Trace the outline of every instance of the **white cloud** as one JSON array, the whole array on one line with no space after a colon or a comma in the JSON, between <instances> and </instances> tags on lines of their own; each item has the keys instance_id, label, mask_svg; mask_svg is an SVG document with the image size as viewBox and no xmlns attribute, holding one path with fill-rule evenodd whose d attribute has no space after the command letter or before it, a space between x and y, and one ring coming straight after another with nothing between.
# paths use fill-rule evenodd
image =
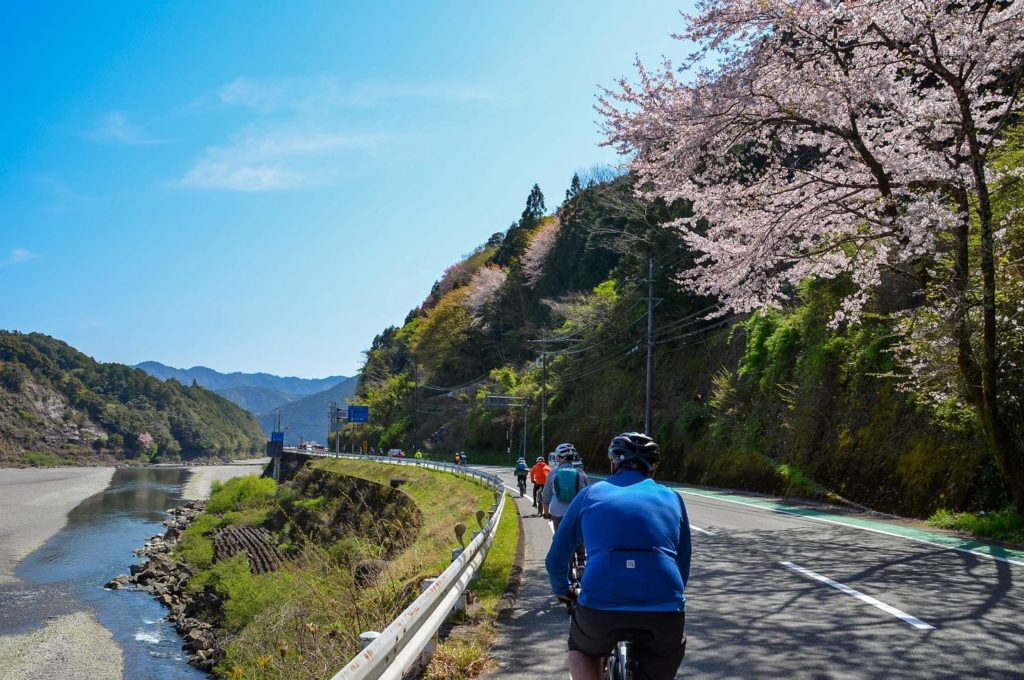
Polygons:
<instances>
[{"instance_id":1,"label":"white cloud","mask_svg":"<svg viewBox=\"0 0 1024 680\"><path fill-rule=\"evenodd\" d=\"M33 253L28 249L18 247L20 248L13 248L7 258L0 263L0 267L4 267L16 265L38 258L39 256Z\"/></svg>"},{"instance_id":2,"label":"white cloud","mask_svg":"<svg viewBox=\"0 0 1024 680\"><path fill-rule=\"evenodd\" d=\"M207 147L203 154L174 185L181 187L255 192L292 190L327 184L337 179L343 169L351 166L357 154L374 148L396 135L352 132L352 116L345 115L355 109L376 111L399 100L417 99L430 104L463 104L474 101L495 101L489 93L474 88L442 83L385 84L379 83L348 85L333 77L267 78L239 77L219 88L215 94L219 106L246 110L253 118L225 143ZM402 111L407 113L411 107L403 104Z\"/></svg>"},{"instance_id":3,"label":"white cloud","mask_svg":"<svg viewBox=\"0 0 1024 680\"><path fill-rule=\"evenodd\" d=\"M145 145L161 143L158 139L152 137L141 127L130 122L124 112L112 111L102 115L88 135L93 141L131 145Z\"/></svg>"},{"instance_id":4,"label":"white cloud","mask_svg":"<svg viewBox=\"0 0 1024 680\"><path fill-rule=\"evenodd\" d=\"M346 84L334 78L326 77L282 78L261 78L239 77L218 89L218 99L225 105L250 108L262 113L286 111L309 113L327 113L345 108L373 107L390 101L406 99L418 99L462 104L474 102L497 102L501 99L491 92L480 88L436 81L415 83L376 83Z\"/></svg>"},{"instance_id":5,"label":"white cloud","mask_svg":"<svg viewBox=\"0 0 1024 680\"><path fill-rule=\"evenodd\" d=\"M292 190L320 185L330 181L339 166L340 155L372 149L383 140L383 136L325 130L294 124L269 128L251 125L235 135L228 145L208 147L205 153L181 179L178 184L184 187L210 189L223 189L246 192Z\"/></svg>"}]
</instances>

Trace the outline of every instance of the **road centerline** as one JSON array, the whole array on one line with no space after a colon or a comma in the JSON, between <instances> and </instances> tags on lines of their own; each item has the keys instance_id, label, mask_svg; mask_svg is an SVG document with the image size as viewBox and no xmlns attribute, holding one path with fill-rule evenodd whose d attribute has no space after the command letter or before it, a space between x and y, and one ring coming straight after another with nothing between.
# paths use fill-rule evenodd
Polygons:
<instances>
[{"instance_id":1,"label":"road centerline","mask_svg":"<svg viewBox=\"0 0 1024 680\"><path fill-rule=\"evenodd\" d=\"M789 561L782 561L779 563L788 568L832 587L846 594L856 598L902 620L917 629L922 630L934 630L935 627L909 614L838 582Z\"/></svg>"}]
</instances>

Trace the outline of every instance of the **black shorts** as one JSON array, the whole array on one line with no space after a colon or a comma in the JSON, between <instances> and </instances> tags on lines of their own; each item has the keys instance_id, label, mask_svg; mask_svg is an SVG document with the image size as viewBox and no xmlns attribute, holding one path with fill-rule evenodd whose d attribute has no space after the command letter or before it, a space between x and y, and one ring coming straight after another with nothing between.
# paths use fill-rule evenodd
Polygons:
<instances>
[{"instance_id":1,"label":"black shorts","mask_svg":"<svg viewBox=\"0 0 1024 680\"><path fill-rule=\"evenodd\" d=\"M620 631L642 631L647 633L636 636L631 648L632 657L637 661L636 678L640 680L670 680L675 677L684 657L686 644L684 612L629 612L594 610L577 604L572 614L568 644L569 650L595 657L604 657L610 654L619 638Z\"/></svg>"}]
</instances>

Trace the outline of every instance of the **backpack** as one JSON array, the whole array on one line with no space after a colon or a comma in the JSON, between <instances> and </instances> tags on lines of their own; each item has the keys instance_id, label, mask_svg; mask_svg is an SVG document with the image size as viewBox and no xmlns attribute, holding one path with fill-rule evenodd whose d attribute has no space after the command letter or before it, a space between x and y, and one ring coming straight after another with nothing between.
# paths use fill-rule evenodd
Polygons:
<instances>
[{"instance_id":1,"label":"backpack","mask_svg":"<svg viewBox=\"0 0 1024 680\"><path fill-rule=\"evenodd\" d=\"M553 483L556 496L559 501L566 502L571 502L578 492L578 474L576 469L570 466L557 469L555 479Z\"/></svg>"},{"instance_id":2,"label":"backpack","mask_svg":"<svg viewBox=\"0 0 1024 680\"><path fill-rule=\"evenodd\" d=\"M521 462L517 464L516 471L518 473L524 473L527 471L527 467L525 463L526 462Z\"/></svg>"}]
</instances>

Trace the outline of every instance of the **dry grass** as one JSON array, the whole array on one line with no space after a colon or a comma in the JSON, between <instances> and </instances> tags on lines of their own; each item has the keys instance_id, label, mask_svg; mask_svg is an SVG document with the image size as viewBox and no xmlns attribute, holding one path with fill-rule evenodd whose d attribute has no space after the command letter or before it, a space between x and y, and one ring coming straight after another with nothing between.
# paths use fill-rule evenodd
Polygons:
<instances>
[{"instance_id":1,"label":"dry grass","mask_svg":"<svg viewBox=\"0 0 1024 680\"><path fill-rule=\"evenodd\" d=\"M488 622L475 627L467 636L449 640L440 645L432 658L424 676L424 680L473 680L494 669L497 664L488 656L489 649L494 643L494 632L492 623Z\"/></svg>"}]
</instances>

